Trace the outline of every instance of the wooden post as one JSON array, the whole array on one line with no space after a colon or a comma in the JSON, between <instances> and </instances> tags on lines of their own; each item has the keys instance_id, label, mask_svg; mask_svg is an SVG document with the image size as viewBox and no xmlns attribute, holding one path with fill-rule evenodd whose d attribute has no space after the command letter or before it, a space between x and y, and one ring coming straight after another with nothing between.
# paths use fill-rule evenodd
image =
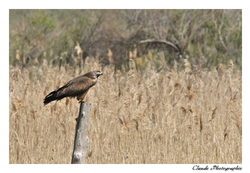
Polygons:
<instances>
[{"instance_id":1,"label":"wooden post","mask_svg":"<svg viewBox=\"0 0 250 173\"><path fill-rule=\"evenodd\" d=\"M85 160L86 155L87 156L89 145L89 139L87 135L88 133L88 129L90 116L91 110L91 105L89 104L81 103L78 117L76 120L77 121L76 126L75 138L74 143L74 151L73 149L71 164L84 164Z\"/></svg>"}]
</instances>

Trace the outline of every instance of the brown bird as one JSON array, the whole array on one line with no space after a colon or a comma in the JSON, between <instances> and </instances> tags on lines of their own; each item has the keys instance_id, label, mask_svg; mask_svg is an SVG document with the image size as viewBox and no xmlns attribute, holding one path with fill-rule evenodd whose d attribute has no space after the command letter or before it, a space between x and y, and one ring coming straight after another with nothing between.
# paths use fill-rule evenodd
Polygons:
<instances>
[{"instance_id":1,"label":"brown bird","mask_svg":"<svg viewBox=\"0 0 250 173\"><path fill-rule=\"evenodd\" d=\"M52 101L56 100L60 100L66 97L76 97L79 102L84 102L84 98L86 95L89 89L96 84L99 76L104 74L101 71L97 70L95 70L87 73L81 76L79 76L71 80L63 86L56 90L48 94L44 99L44 105L45 105Z\"/></svg>"}]
</instances>

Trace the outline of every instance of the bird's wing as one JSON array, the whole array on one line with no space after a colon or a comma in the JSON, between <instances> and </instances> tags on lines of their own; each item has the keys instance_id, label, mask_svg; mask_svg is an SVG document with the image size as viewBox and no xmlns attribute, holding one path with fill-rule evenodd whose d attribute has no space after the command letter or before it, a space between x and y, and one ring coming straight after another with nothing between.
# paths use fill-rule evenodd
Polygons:
<instances>
[{"instance_id":1,"label":"bird's wing","mask_svg":"<svg viewBox=\"0 0 250 173\"><path fill-rule=\"evenodd\" d=\"M58 96L62 95L66 97L68 96L70 97L74 97L79 95L85 92L86 91L96 83L95 81L90 78L87 77L83 75L78 77L77 77L73 79L63 86L57 90L57 94Z\"/></svg>"}]
</instances>

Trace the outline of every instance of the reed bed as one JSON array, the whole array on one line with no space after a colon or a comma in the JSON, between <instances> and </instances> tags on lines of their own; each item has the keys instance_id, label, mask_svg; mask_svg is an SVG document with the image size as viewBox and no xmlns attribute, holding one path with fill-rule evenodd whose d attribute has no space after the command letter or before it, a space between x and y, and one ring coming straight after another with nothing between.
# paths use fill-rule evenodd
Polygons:
<instances>
[{"instance_id":1,"label":"reed bed","mask_svg":"<svg viewBox=\"0 0 250 173\"><path fill-rule=\"evenodd\" d=\"M99 65L98 61L92 58L87 58L84 65L81 69L69 67L51 67L45 63L38 67L20 68L10 66L9 79L9 110L10 114L9 123L9 163L40 163L44 164L65 163L70 163L73 146L76 118L78 114L79 105L77 99L65 99L43 106L43 99L49 92L61 86L71 79L88 71L99 69L103 71L104 75L100 77L98 83L90 89L86 97L86 102L92 104L92 112L90 120L89 132L90 146L86 163L118 163L135 164L139 163L166 164L242 164L242 72L234 69L232 61L228 66L222 64L210 71L203 69L192 71L190 63L186 62L186 70L180 70L173 69L157 71L149 65L144 71L137 71L135 61L131 58L130 69L127 73L116 70L112 65L103 67Z\"/></svg>"}]
</instances>

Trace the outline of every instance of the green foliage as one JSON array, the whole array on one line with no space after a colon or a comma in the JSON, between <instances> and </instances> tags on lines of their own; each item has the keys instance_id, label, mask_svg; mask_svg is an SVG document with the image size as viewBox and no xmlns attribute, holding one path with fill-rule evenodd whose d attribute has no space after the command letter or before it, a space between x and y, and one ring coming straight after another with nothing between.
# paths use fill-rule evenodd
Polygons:
<instances>
[{"instance_id":1,"label":"green foliage","mask_svg":"<svg viewBox=\"0 0 250 173\"><path fill-rule=\"evenodd\" d=\"M22 63L25 63L26 59L32 49L33 49L37 47L39 48L38 52L40 50L44 50L47 45L47 41L51 40L50 36L51 32L55 29L56 23L55 19L49 15L48 11L44 10L24 10L26 11L18 10L11 10L10 13L10 52L14 53L10 55L10 64L14 62L15 60L15 56L16 50L19 50L21 53L20 59ZM36 57L38 58L42 53L42 51L40 51ZM16 17L14 21L11 21L12 17L12 15ZM18 17L14 15L22 15ZM18 27L14 29L14 26Z\"/></svg>"},{"instance_id":2,"label":"green foliage","mask_svg":"<svg viewBox=\"0 0 250 173\"><path fill-rule=\"evenodd\" d=\"M55 62L49 65L59 65L56 59L66 54L68 59L72 58L77 41L83 50L83 61L88 55L98 57L104 65L108 64L107 50L110 49L113 53L114 63L117 69L126 66L128 59L128 52L133 50L134 45L144 39L153 39L166 40L180 45L184 58L189 57L190 62L197 62L204 57L206 61L202 62L202 66L211 69L219 63L227 64L231 58L236 66L241 69L242 55L242 10L10 10L10 64L15 65L34 65L33 61L41 63L45 59L49 62ZM167 49L163 51L167 65L173 63L172 57L174 53ZM148 55L146 51L139 55L142 59L141 63L145 61L144 55ZM69 61L64 60L62 65L66 65ZM17 49L21 57L17 59ZM157 58L148 61L158 61ZM161 59L158 64L163 63ZM155 49L156 53L159 50Z\"/></svg>"},{"instance_id":3,"label":"green foliage","mask_svg":"<svg viewBox=\"0 0 250 173\"><path fill-rule=\"evenodd\" d=\"M30 17L30 25L29 25L31 33L33 30L35 36L41 34L41 36L45 36L52 31L55 27L55 19L50 17L48 13L47 14L45 10L38 10L38 12L31 16Z\"/></svg>"}]
</instances>

